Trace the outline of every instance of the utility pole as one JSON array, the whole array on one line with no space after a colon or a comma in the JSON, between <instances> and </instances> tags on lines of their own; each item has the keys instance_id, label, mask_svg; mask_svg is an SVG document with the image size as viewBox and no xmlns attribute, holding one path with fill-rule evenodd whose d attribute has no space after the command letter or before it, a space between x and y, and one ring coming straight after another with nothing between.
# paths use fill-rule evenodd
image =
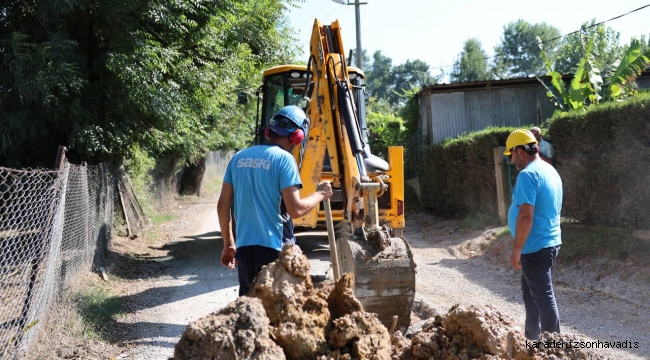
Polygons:
<instances>
[{"instance_id":1,"label":"utility pole","mask_svg":"<svg viewBox=\"0 0 650 360\"><path fill-rule=\"evenodd\" d=\"M357 68L362 69L362 50L361 39L360 16L360 4L361 6L360 0L355 0L355 6L356 28L356 52L357 50L356 59Z\"/></svg>"},{"instance_id":2,"label":"utility pole","mask_svg":"<svg viewBox=\"0 0 650 360\"><path fill-rule=\"evenodd\" d=\"M360 0L355 0L355 3L350 3L350 0L346 2L343 0L331 0L334 2L345 5L355 5L355 12L356 34L356 67L362 70L362 51L361 38L360 15L360 5L366 5L368 2L360 2Z\"/></svg>"}]
</instances>

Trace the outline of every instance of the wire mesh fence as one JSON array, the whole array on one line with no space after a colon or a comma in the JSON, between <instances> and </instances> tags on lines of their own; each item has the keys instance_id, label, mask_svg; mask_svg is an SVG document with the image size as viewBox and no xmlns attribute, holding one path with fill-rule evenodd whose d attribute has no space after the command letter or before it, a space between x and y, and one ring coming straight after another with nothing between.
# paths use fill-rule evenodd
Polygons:
<instances>
[{"instance_id":1,"label":"wire mesh fence","mask_svg":"<svg viewBox=\"0 0 650 360\"><path fill-rule=\"evenodd\" d=\"M59 170L19 170L0 167L0 359L20 359L37 335L40 323L46 315L52 302L61 291L81 274L100 264L106 255L111 235L114 199L114 170L108 163L94 166L74 165L66 162Z\"/></svg>"}]
</instances>

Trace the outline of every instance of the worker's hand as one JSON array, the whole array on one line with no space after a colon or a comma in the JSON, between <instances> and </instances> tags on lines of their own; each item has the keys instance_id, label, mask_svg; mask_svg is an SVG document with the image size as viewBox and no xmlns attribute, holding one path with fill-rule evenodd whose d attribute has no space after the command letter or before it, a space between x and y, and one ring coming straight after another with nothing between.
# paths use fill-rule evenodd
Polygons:
<instances>
[{"instance_id":1,"label":"worker's hand","mask_svg":"<svg viewBox=\"0 0 650 360\"><path fill-rule=\"evenodd\" d=\"M510 258L510 263L513 268L517 270L519 270L522 268L521 265L520 258L521 260L521 251L513 250L513 251Z\"/></svg>"},{"instance_id":2,"label":"worker's hand","mask_svg":"<svg viewBox=\"0 0 650 360\"><path fill-rule=\"evenodd\" d=\"M323 195L324 199L328 199L332 197L333 193L332 187L330 182L328 181L324 181L319 183L316 189L316 191L318 191Z\"/></svg>"},{"instance_id":3,"label":"worker's hand","mask_svg":"<svg viewBox=\"0 0 650 360\"><path fill-rule=\"evenodd\" d=\"M229 247L227 247L223 249L221 256L221 261L222 265L232 270L238 265L236 260L235 257L236 252L235 248Z\"/></svg>"}]
</instances>

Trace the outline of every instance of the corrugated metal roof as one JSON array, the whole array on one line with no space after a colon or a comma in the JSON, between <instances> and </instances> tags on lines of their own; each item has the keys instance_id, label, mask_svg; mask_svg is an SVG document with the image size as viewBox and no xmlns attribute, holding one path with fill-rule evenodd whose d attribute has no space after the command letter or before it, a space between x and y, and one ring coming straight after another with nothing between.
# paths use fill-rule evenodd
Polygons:
<instances>
[{"instance_id":1,"label":"corrugated metal roof","mask_svg":"<svg viewBox=\"0 0 650 360\"><path fill-rule=\"evenodd\" d=\"M446 92L467 90L472 89L481 89L505 87L533 85L540 85L539 81L534 77L529 77L525 78L520 78L496 80L479 81L463 83L437 84L426 86L421 89L420 93ZM547 76L540 77L545 83L550 82L551 78ZM567 75L563 77L566 81L570 81L573 77L573 75Z\"/></svg>"},{"instance_id":2,"label":"corrugated metal roof","mask_svg":"<svg viewBox=\"0 0 650 360\"><path fill-rule=\"evenodd\" d=\"M521 78L515 78L495 80L489 80L461 83L439 84L429 85L422 88L419 94L425 92L447 92L474 89L498 87L504 87L532 85L538 85L539 82L536 77L525 77ZM645 70L637 78L639 82L646 83L650 80L650 70ZM573 74L568 74L563 76L563 80L567 82L572 80L574 76ZM550 83L552 77L548 76L540 76L539 78L546 83Z\"/></svg>"}]
</instances>

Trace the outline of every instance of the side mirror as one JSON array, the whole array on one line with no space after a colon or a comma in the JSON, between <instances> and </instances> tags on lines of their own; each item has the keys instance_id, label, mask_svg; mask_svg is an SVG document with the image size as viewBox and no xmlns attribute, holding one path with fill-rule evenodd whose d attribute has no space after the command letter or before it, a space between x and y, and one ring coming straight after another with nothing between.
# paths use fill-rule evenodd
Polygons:
<instances>
[{"instance_id":1,"label":"side mirror","mask_svg":"<svg viewBox=\"0 0 650 360\"><path fill-rule=\"evenodd\" d=\"M237 103L241 105L244 105L248 103L248 97L246 93L242 91L239 91L237 95Z\"/></svg>"}]
</instances>

